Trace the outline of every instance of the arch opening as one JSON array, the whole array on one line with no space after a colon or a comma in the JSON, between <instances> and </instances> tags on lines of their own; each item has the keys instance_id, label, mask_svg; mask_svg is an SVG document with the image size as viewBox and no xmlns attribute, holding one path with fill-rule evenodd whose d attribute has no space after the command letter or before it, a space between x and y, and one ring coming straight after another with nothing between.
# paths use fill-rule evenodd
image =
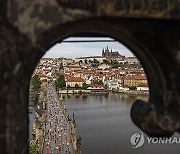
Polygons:
<instances>
[{"instance_id":1,"label":"arch opening","mask_svg":"<svg viewBox=\"0 0 180 154\"><path fill-rule=\"evenodd\" d=\"M149 120L149 111L155 112L160 109L159 107L164 105L162 99L163 91L166 91L165 84L165 79L162 71L160 67L159 63L151 52L151 45L145 41L152 39L150 37L144 41L143 38L147 34L142 32L139 28L135 27L137 22L137 25L141 24L141 20L133 21L134 27L129 26L125 27L131 23L131 19L125 20L121 18L121 23L116 23L112 26L112 18L98 18L88 19L89 20L78 21L74 23L67 24L63 26L58 27L51 32L44 35L47 38L43 41L41 38L41 44L43 48L47 49L53 44L57 42L61 42L63 39L76 34L84 34L82 33L91 34L96 34L107 35L121 42L134 52L143 65L148 78L151 93L149 100L149 104L145 105L144 112L138 107L144 107L144 104L142 105L143 102L136 102L135 107L131 109L136 112L131 112L131 117L135 113L133 120L135 124L149 135L154 136L169 136L173 134L175 130L170 130L162 129L159 124L159 120L161 117L161 111L157 111L159 112L157 116L154 120L154 124L149 127L149 121L144 121L147 122L144 128L142 126L142 122L146 119L145 116ZM46 40L48 43L43 42ZM140 113L137 117L137 113ZM148 24L148 22L145 23Z\"/></svg>"},{"instance_id":2,"label":"arch opening","mask_svg":"<svg viewBox=\"0 0 180 154\"><path fill-rule=\"evenodd\" d=\"M82 151L88 152L91 148L92 142L91 138L85 137L88 133L86 129L90 128L90 133L95 132L94 138L98 134L99 130L102 130L104 124L109 130L112 126L110 125L117 125L116 120L111 124L111 118L120 118L120 113L118 116L118 112L124 112L116 109L121 107L125 108L126 112L129 113L132 103L137 99L144 99L147 103L148 99L148 83L143 69L140 63L134 55L126 48L116 40L105 36L85 38L85 37L76 38L74 36L69 39L68 38L62 41L60 45L55 45L50 54L47 53L40 61L36 70L33 74L33 76L38 76L43 83L42 87L44 88L48 85L47 81L52 81L56 82L59 75L63 72L65 77L66 85L60 89L58 89L59 97L64 98L67 109L67 115L74 115L77 123L77 129L81 136L82 140L84 139L87 143L83 142L84 150L82 146ZM92 125L93 120L97 120L103 116L108 117L108 114L110 114L109 118L103 121L102 119L95 125L99 124L97 127L94 125L88 126L88 123ZM74 50L72 54L72 51L67 58L68 51L62 44L66 43L70 43L66 46L72 46L70 51ZM75 80L76 79L84 79L83 83L74 84L69 80ZM133 125L128 114L122 120L128 119L129 125ZM90 46L95 46L99 43L95 53ZM75 107L79 105L85 101L87 106ZM121 149L114 149L118 146L114 144L114 147L108 149L117 151ZM120 125L116 127L116 130L121 127L123 122L118 120ZM119 133L115 130L116 135L112 133L111 138L113 138ZM70 44L77 44L80 43L79 48L78 48ZM100 150L98 146L90 153ZM90 109L98 111L92 114L90 112ZM47 68L54 65L55 70ZM83 128L83 121L88 121ZM77 53L82 48L83 48L84 52ZM106 142L103 144L98 144L102 146L111 142ZM53 52L58 51L56 55L52 56ZM66 68L62 70L58 70L62 66ZM44 103L44 109L48 110L48 108ZM85 43L87 47L80 47ZM86 82L86 90L84 85L80 85ZM111 91L110 92L109 96L104 93ZM126 104L118 104L118 100L122 103ZM91 106L93 102L94 102L99 102ZM82 108L86 108L82 114ZM113 110L107 114L107 110ZM99 80L95 80L97 75ZM107 136L103 133L99 135ZM117 139L114 143L119 143ZM95 54L99 49L98 55ZM124 53L120 52L125 49ZM86 50L89 46L90 50ZM102 95L98 93L102 91ZM102 112L98 112L99 108ZM123 126L131 128L131 126L127 126ZM48 146L46 142L44 146ZM54 61L52 57L56 58ZM43 109L43 102L41 106ZM78 69L75 68L76 64ZM43 69L44 73L41 73ZM92 76L95 76L93 80ZM92 118L92 120L86 120ZM48 71L46 72L46 67ZM87 111L88 105L89 109ZM134 126L133 128L137 130ZM60 46L63 46L61 49ZM84 53L84 56L81 54ZM47 73L51 72L51 74ZM82 124L82 126L78 125Z\"/></svg>"}]
</instances>

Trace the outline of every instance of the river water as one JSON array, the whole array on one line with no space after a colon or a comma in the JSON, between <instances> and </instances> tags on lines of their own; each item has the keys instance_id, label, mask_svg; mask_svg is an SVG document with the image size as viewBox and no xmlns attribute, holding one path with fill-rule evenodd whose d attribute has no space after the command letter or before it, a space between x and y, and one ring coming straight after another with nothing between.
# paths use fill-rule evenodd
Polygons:
<instances>
[{"instance_id":1,"label":"river water","mask_svg":"<svg viewBox=\"0 0 180 154\"><path fill-rule=\"evenodd\" d=\"M130 115L130 109L134 101L137 99L149 100L147 96L142 97L138 96L132 96L124 94L116 93L111 93L107 96L93 95L63 95L66 104L67 112L71 117L74 112L77 125L77 129L78 133L81 137L82 149L83 154L157 154L161 153L164 154L180 154L180 144L147 144L147 141L145 141L144 145L136 149L132 148L130 142L130 138L133 133L142 131L136 127L131 120Z\"/></svg>"}]
</instances>

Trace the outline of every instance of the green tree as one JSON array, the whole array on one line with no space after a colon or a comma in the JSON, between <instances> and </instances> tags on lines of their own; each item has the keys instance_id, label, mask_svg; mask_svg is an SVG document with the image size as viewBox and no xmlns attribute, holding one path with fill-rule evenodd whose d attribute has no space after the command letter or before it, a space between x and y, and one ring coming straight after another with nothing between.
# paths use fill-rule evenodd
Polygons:
<instances>
[{"instance_id":1,"label":"green tree","mask_svg":"<svg viewBox=\"0 0 180 154\"><path fill-rule=\"evenodd\" d=\"M69 86L68 84L67 88L71 88L70 84Z\"/></svg>"},{"instance_id":2,"label":"green tree","mask_svg":"<svg viewBox=\"0 0 180 154\"><path fill-rule=\"evenodd\" d=\"M113 62L114 64L118 64L120 63L116 60L114 60Z\"/></svg>"},{"instance_id":3,"label":"green tree","mask_svg":"<svg viewBox=\"0 0 180 154\"><path fill-rule=\"evenodd\" d=\"M127 61L124 63L125 65L129 64Z\"/></svg>"},{"instance_id":4,"label":"green tree","mask_svg":"<svg viewBox=\"0 0 180 154\"><path fill-rule=\"evenodd\" d=\"M91 63L91 66L94 67L98 67L100 65L97 63Z\"/></svg>"},{"instance_id":5,"label":"green tree","mask_svg":"<svg viewBox=\"0 0 180 154\"><path fill-rule=\"evenodd\" d=\"M94 58L93 63L98 63L99 65L99 61L98 60Z\"/></svg>"},{"instance_id":6,"label":"green tree","mask_svg":"<svg viewBox=\"0 0 180 154\"><path fill-rule=\"evenodd\" d=\"M88 88L88 85L85 83L82 84L82 89L84 89L84 90Z\"/></svg>"},{"instance_id":7,"label":"green tree","mask_svg":"<svg viewBox=\"0 0 180 154\"><path fill-rule=\"evenodd\" d=\"M34 105L36 106L38 104L39 100L39 91L41 86L41 82L40 78L36 75L34 75L31 79L31 86L33 91L34 91L33 95L34 99Z\"/></svg>"},{"instance_id":8,"label":"green tree","mask_svg":"<svg viewBox=\"0 0 180 154\"><path fill-rule=\"evenodd\" d=\"M109 65L110 63L107 59L103 59L103 63Z\"/></svg>"},{"instance_id":9,"label":"green tree","mask_svg":"<svg viewBox=\"0 0 180 154\"><path fill-rule=\"evenodd\" d=\"M119 63L117 60L111 60L111 63L112 67L116 68L121 65Z\"/></svg>"},{"instance_id":10,"label":"green tree","mask_svg":"<svg viewBox=\"0 0 180 154\"><path fill-rule=\"evenodd\" d=\"M66 84L64 75L59 75L58 79L55 81L55 83L56 87L61 88L67 87L66 86Z\"/></svg>"},{"instance_id":11,"label":"green tree","mask_svg":"<svg viewBox=\"0 0 180 154\"><path fill-rule=\"evenodd\" d=\"M99 84L99 81L98 80L94 80L93 83L95 84Z\"/></svg>"},{"instance_id":12,"label":"green tree","mask_svg":"<svg viewBox=\"0 0 180 154\"><path fill-rule=\"evenodd\" d=\"M77 89L79 89L80 88L78 84L76 82L75 87Z\"/></svg>"},{"instance_id":13,"label":"green tree","mask_svg":"<svg viewBox=\"0 0 180 154\"><path fill-rule=\"evenodd\" d=\"M90 60L89 59L89 63L92 63L94 61Z\"/></svg>"},{"instance_id":14,"label":"green tree","mask_svg":"<svg viewBox=\"0 0 180 154\"><path fill-rule=\"evenodd\" d=\"M87 59L85 59L84 62L86 65L88 63Z\"/></svg>"},{"instance_id":15,"label":"green tree","mask_svg":"<svg viewBox=\"0 0 180 154\"><path fill-rule=\"evenodd\" d=\"M33 89L33 90L38 91L41 86L41 82L40 78L36 75L34 75L31 79L31 85Z\"/></svg>"},{"instance_id":16,"label":"green tree","mask_svg":"<svg viewBox=\"0 0 180 154\"><path fill-rule=\"evenodd\" d=\"M117 68L121 65L118 64L112 64L112 68Z\"/></svg>"},{"instance_id":17,"label":"green tree","mask_svg":"<svg viewBox=\"0 0 180 154\"><path fill-rule=\"evenodd\" d=\"M130 86L129 89L132 90L136 90L138 88L135 86Z\"/></svg>"},{"instance_id":18,"label":"green tree","mask_svg":"<svg viewBox=\"0 0 180 154\"><path fill-rule=\"evenodd\" d=\"M103 81L101 80L99 80L99 85L103 85Z\"/></svg>"},{"instance_id":19,"label":"green tree","mask_svg":"<svg viewBox=\"0 0 180 154\"><path fill-rule=\"evenodd\" d=\"M30 140L32 141L29 143L29 154L39 154L38 150L38 146L34 140Z\"/></svg>"},{"instance_id":20,"label":"green tree","mask_svg":"<svg viewBox=\"0 0 180 154\"><path fill-rule=\"evenodd\" d=\"M83 61L81 59L79 62L79 65L83 63Z\"/></svg>"},{"instance_id":21,"label":"green tree","mask_svg":"<svg viewBox=\"0 0 180 154\"><path fill-rule=\"evenodd\" d=\"M103 84L102 80L94 80L93 83L96 84L103 85Z\"/></svg>"}]
</instances>

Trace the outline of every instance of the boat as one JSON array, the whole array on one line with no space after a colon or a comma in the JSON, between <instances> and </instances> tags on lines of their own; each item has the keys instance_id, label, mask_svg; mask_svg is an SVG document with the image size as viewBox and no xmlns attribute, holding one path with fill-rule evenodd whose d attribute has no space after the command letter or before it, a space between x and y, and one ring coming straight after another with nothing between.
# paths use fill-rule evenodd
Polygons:
<instances>
[{"instance_id":1,"label":"boat","mask_svg":"<svg viewBox=\"0 0 180 154\"><path fill-rule=\"evenodd\" d=\"M101 85L93 84L95 85L92 85L86 89L90 91L89 93L92 94L97 94L95 95L103 94L107 94L110 92Z\"/></svg>"},{"instance_id":2,"label":"boat","mask_svg":"<svg viewBox=\"0 0 180 154\"><path fill-rule=\"evenodd\" d=\"M90 94L98 94L96 95L101 94L108 94L110 92L108 90L104 89L91 89L90 92Z\"/></svg>"}]
</instances>

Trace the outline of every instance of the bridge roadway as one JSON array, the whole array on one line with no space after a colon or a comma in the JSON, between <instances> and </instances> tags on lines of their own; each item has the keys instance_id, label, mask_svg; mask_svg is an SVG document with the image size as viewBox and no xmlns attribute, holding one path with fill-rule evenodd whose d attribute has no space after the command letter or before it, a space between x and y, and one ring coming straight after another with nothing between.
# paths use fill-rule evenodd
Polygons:
<instances>
[{"instance_id":1,"label":"bridge roadway","mask_svg":"<svg viewBox=\"0 0 180 154\"><path fill-rule=\"evenodd\" d=\"M48 84L48 86L46 90L47 111L47 117L45 125L45 139L43 151L43 154L73 154L73 150L71 141L70 136L70 126L64 113L63 114L63 109L61 104L60 103L58 96L55 89L52 84Z\"/></svg>"}]
</instances>

